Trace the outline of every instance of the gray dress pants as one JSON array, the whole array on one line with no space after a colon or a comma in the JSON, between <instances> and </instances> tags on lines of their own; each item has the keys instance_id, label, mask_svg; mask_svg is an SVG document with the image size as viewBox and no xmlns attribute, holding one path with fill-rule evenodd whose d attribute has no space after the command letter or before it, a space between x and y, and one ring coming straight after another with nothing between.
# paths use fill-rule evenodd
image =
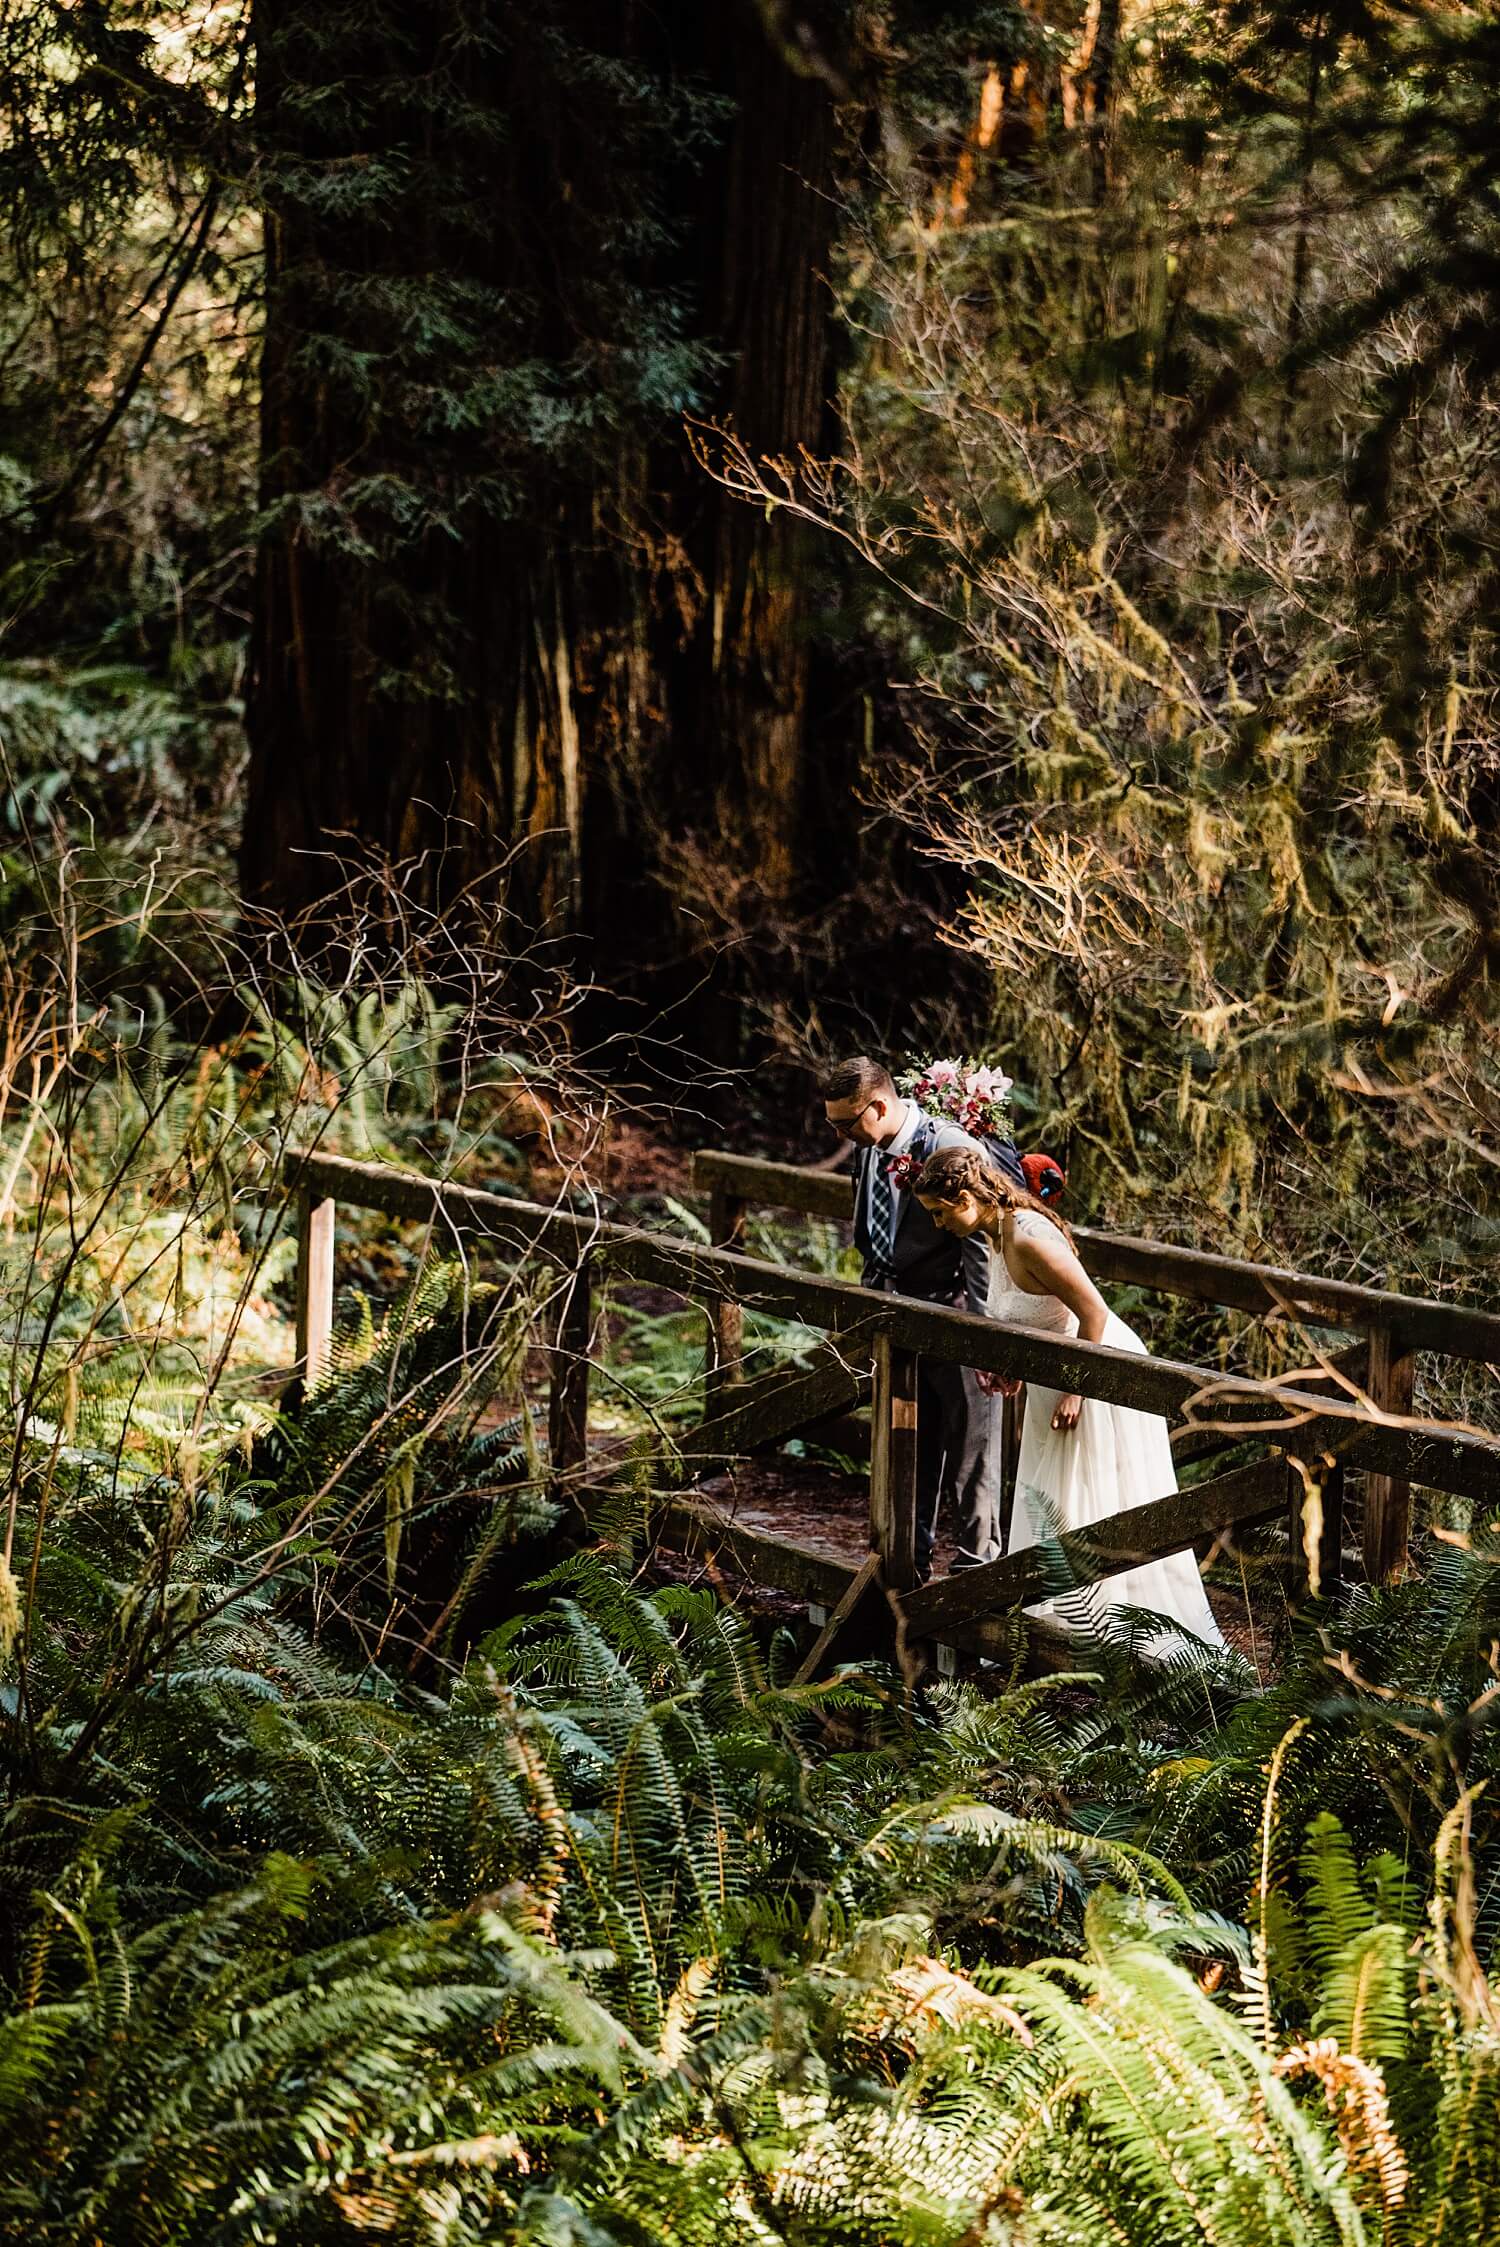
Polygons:
<instances>
[{"instance_id":1,"label":"gray dress pants","mask_svg":"<svg viewBox=\"0 0 1500 2247\"><path fill-rule=\"evenodd\" d=\"M1000 1557L1001 1484L1003 1463L1002 1400L982 1392L971 1369L919 1358L917 1388L918 1421L917 1440L916 1567L919 1582L930 1576L937 1523L942 1506L951 1501L954 1511L956 1546L953 1567L959 1570Z\"/></svg>"}]
</instances>

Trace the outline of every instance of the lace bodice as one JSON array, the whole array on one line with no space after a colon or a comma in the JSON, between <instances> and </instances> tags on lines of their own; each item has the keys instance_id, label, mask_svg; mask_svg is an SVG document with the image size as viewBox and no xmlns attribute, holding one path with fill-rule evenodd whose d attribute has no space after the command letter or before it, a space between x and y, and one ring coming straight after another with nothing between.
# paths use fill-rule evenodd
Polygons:
<instances>
[{"instance_id":1,"label":"lace bodice","mask_svg":"<svg viewBox=\"0 0 1500 2247\"><path fill-rule=\"evenodd\" d=\"M1031 1294L1014 1284L1000 1250L992 1248L990 1256L990 1281L986 1307L989 1316L1001 1322L1067 1336L1075 1335L1079 1329L1076 1315L1056 1296ZM1013 1222L1015 1234L1034 1236L1054 1230L1049 1219L1032 1210L1017 1210Z\"/></svg>"}]
</instances>

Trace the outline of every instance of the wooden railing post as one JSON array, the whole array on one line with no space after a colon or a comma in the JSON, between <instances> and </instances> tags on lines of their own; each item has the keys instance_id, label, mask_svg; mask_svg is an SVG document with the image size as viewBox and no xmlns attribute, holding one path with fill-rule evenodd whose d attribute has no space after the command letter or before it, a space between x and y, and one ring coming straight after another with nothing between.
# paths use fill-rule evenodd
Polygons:
<instances>
[{"instance_id":1,"label":"wooden railing post","mask_svg":"<svg viewBox=\"0 0 1500 2247\"><path fill-rule=\"evenodd\" d=\"M709 1320L708 1409L711 1414L726 1388L743 1380L743 1309L737 1300L726 1294L714 1294L706 1305ZM742 1248L747 1205L742 1197L717 1184L710 1195L709 1230L712 1247Z\"/></svg>"},{"instance_id":2,"label":"wooden railing post","mask_svg":"<svg viewBox=\"0 0 1500 2247\"><path fill-rule=\"evenodd\" d=\"M333 1326L335 1202L329 1198L315 1200L309 1193L299 1195L296 1279L295 1342L297 1361L305 1392L313 1389L327 1368Z\"/></svg>"},{"instance_id":3,"label":"wooden railing post","mask_svg":"<svg viewBox=\"0 0 1500 2247\"><path fill-rule=\"evenodd\" d=\"M904 1595L916 1582L915 1543L917 1483L917 1358L914 1352L893 1346L888 1331L879 1331L874 1340L869 1526L871 1547L880 1555L886 1590Z\"/></svg>"},{"instance_id":4,"label":"wooden railing post","mask_svg":"<svg viewBox=\"0 0 1500 2247\"><path fill-rule=\"evenodd\" d=\"M1387 1584L1399 1578L1408 1565L1411 1505L1410 1480L1379 1473L1366 1475L1362 1541L1364 1573L1371 1585ZM1376 1327L1370 1334L1366 1387L1371 1403L1382 1410L1405 1417L1411 1414L1414 1396L1415 1353L1405 1347L1397 1329Z\"/></svg>"},{"instance_id":5,"label":"wooden railing post","mask_svg":"<svg viewBox=\"0 0 1500 2247\"><path fill-rule=\"evenodd\" d=\"M1287 1494L1292 1567L1292 1592L1295 1600L1310 1595L1326 1599L1334 1596L1342 1583L1345 1471L1341 1461L1318 1456L1301 1462L1289 1457L1287 1464ZM1316 1527L1308 1518L1316 1510Z\"/></svg>"},{"instance_id":6,"label":"wooden railing post","mask_svg":"<svg viewBox=\"0 0 1500 2247\"><path fill-rule=\"evenodd\" d=\"M549 1404L549 1495L580 1521L584 1513L575 1483L587 1460L587 1422L593 1306L592 1260L586 1253L566 1281L557 1307L551 1356Z\"/></svg>"},{"instance_id":7,"label":"wooden railing post","mask_svg":"<svg viewBox=\"0 0 1500 2247\"><path fill-rule=\"evenodd\" d=\"M1001 1411L1002 1469L999 1528L1001 1552L1010 1551L1020 1447L1023 1434L1026 1392L1024 1386L1014 1393L1003 1397Z\"/></svg>"}]
</instances>

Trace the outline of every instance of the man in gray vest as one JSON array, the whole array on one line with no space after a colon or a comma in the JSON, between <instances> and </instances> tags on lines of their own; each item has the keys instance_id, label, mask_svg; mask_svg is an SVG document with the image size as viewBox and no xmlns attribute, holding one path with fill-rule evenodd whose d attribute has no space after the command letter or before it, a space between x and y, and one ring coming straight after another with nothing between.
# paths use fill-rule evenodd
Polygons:
<instances>
[{"instance_id":1,"label":"man in gray vest","mask_svg":"<svg viewBox=\"0 0 1500 2247\"><path fill-rule=\"evenodd\" d=\"M959 1125L929 1115L901 1096L884 1064L859 1055L826 1068L819 1082L828 1123L855 1148L855 1243L864 1261L863 1282L869 1288L984 1312L989 1285L989 1249L977 1234L962 1244L938 1228L912 1192L901 1189L886 1166L906 1154L922 1161L941 1147L977 1144ZM931 1573L937 1517L944 1497L952 1496L956 1509L956 1568L978 1565L1000 1555L1001 1401L982 1392L971 1369L921 1358L918 1370L916 1566L919 1582Z\"/></svg>"}]
</instances>

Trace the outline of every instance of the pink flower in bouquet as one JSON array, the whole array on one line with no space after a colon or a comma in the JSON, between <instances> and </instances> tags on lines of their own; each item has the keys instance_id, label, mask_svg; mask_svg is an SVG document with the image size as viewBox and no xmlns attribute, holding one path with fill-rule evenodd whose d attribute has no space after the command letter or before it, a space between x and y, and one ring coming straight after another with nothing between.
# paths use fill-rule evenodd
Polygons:
<instances>
[{"instance_id":1,"label":"pink flower in bouquet","mask_svg":"<svg viewBox=\"0 0 1500 2247\"><path fill-rule=\"evenodd\" d=\"M913 1066L900 1081L901 1090L929 1112L947 1119L974 1133L1004 1130L1004 1116L1012 1080L1000 1069L962 1057L949 1057Z\"/></svg>"}]
</instances>

